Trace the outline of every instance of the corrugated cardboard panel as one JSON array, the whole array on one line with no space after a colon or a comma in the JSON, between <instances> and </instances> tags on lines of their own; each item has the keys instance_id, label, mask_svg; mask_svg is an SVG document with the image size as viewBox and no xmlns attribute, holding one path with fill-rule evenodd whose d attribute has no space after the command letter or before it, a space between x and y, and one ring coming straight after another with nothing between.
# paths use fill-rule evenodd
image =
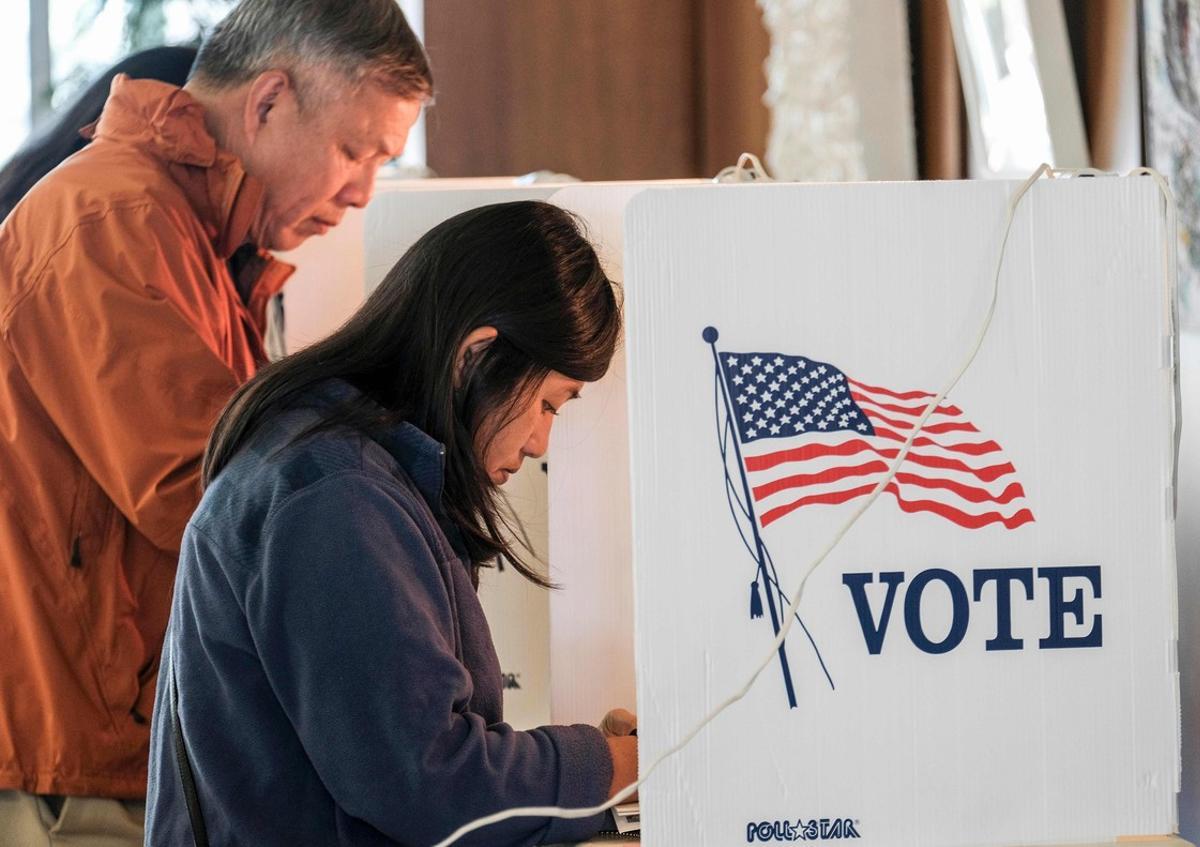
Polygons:
<instances>
[{"instance_id":1,"label":"corrugated cardboard panel","mask_svg":"<svg viewBox=\"0 0 1200 847\"><path fill-rule=\"evenodd\" d=\"M1178 774L1174 530L1169 504L1173 413L1166 343L1163 203L1150 179L1043 180L1026 195L1009 244L994 324L973 367L948 399L961 426L927 434L941 444L979 444L966 466L907 460L900 499L885 492L813 575L799 611L812 640L796 627L785 648L797 705L789 706L782 661L775 657L749 694L664 767L641 791L645 843L691 845L773 840L791 828L882 845L987 845L1086 841L1174 831ZM700 334L715 326L722 376L739 419L754 400L744 385L775 391L766 364L827 369L792 397L822 401L844 375L857 411L883 431L940 388L965 357L988 304L1011 183L768 186L643 191L628 207L625 244L640 735L646 763L742 683L772 643L771 615L751 618L756 543L742 544L724 470L741 486L737 457L722 458L718 427L724 406L713 351ZM761 536L789 598L804 569L859 501L779 509L804 495L840 491L835 477L869 481L881 441L871 440L856 461L832 461L804 480L809 454L787 453L795 474L750 472ZM783 436L738 441L747 456L767 455ZM945 459L956 453L927 443L917 452ZM853 425L824 415L849 444ZM895 589L885 631L882 626L889 583ZM834 444L834 437L818 431L812 444Z\"/></svg>"},{"instance_id":2,"label":"corrugated cardboard panel","mask_svg":"<svg viewBox=\"0 0 1200 847\"><path fill-rule=\"evenodd\" d=\"M1180 833L1194 840L1200 835L1200 431L1194 423L1200 419L1200 335L1185 332L1181 340L1181 373L1184 431L1180 455L1180 484L1177 535L1179 572L1180 640L1179 654L1183 719L1182 750L1184 764L1180 809Z\"/></svg>"},{"instance_id":3,"label":"corrugated cardboard panel","mask_svg":"<svg viewBox=\"0 0 1200 847\"><path fill-rule=\"evenodd\" d=\"M550 470L550 556L552 578L563 588L551 596L552 717L558 723L598 722L610 708L636 709L633 638L634 626L629 499L628 429L624 349L619 350L605 378L585 388L556 424L552 434ZM610 278L620 285L623 278L624 207L646 184L573 185L556 193L550 200L580 216Z\"/></svg>"}]
</instances>

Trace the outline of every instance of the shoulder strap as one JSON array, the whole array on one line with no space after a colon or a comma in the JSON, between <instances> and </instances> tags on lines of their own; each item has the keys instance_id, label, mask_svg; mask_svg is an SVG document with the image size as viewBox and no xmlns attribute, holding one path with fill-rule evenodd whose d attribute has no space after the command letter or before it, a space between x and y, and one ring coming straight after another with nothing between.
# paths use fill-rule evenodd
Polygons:
<instances>
[{"instance_id":1,"label":"shoulder strap","mask_svg":"<svg viewBox=\"0 0 1200 847\"><path fill-rule=\"evenodd\" d=\"M172 651L170 662L170 678L171 696L170 709L171 730L177 767L181 781L186 805L191 823L195 847L209 847L206 829L200 807L195 781L179 719L177 683Z\"/></svg>"}]
</instances>

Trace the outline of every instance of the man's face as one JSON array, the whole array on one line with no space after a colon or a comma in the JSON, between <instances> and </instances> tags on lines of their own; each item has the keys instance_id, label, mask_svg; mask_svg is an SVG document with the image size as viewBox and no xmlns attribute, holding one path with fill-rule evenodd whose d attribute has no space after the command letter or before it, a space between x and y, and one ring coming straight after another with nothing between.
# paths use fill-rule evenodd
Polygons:
<instances>
[{"instance_id":1,"label":"man's face","mask_svg":"<svg viewBox=\"0 0 1200 847\"><path fill-rule=\"evenodd\" d=\"M378 167L402 152L409 132L420 112L421 102L391 95L369 79L355 86L339 80L326 82L324 92L310 94L303 109L292 88L279 95L261 115L257 128L242 156L246 170L265 185L264 204L252 233L257 245L278 251L296 248L312 235L321 235L340 222L348 206L363 208L371 197Z\"/></svg>"}]
</instances>

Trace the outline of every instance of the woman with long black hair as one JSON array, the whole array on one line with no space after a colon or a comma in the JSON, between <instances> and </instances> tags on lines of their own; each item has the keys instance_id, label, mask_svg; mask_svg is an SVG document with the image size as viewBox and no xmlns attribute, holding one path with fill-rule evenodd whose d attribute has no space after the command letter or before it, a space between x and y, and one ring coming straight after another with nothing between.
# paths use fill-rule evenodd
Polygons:
<instances>
[{"instance_id":1,"label":"woman with long black hair","mask_svg":"<svg viewBox=\"0 0 1200 847\"><path fill-rule=\"evenodd\" d=\"M552 726L521 733L502 723L500 669L476 592L479 570L502 555L530 580L547 583L511 546L496 490L528 458L543 454L554 417L584 386L605 374L619 338L621 318L612 286L574 218L554 205L526 201L484 207L458 215L430 231L402 258L361 310L331 337L266 368L234 396L218 422L204 462L205 494L185 533L155 707L146 834L148 844L429 844L467 821L509 806L587 806L602 802L636 777L636 737L610 737L589 726ZM478 832L467 843L498 845L582 840L600 829L601 818L572 821L526 818Z\"/></svg>"}]
</instances>

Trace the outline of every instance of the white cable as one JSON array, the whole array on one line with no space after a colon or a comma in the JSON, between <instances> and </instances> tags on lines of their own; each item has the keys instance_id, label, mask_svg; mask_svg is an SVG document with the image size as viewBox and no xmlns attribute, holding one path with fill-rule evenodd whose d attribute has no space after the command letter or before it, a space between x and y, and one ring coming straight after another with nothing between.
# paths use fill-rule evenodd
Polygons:
<instances>
[{"instance_id":1,"label":"white cable","mask_svg":"<svg viewBox=\"0 0 1200 847\"><path fill-rule=\"evenodd\" d=\"M725 167L715 175L712 181L716 183L772 182L774 181L758 157L754 154L744 151L739 157L735 165Z\"/></svg>"},{"instance_id":2,"label":"white cable","mask_svg":"<svg viewBox=\"0 0 1200 847\"><path fill-rule=\"evenodd\" d=\"M730 706L744 698L764 669L774 661L795 620L808 578L828 556L850 529L892 481L926 422L974 361L990 328L998 300L1000 279L1006 247L1019 203L1033 184L1046 175L1071 175L1073 171L1058 171L1043 163L1020 187L1010 200L992 286L991 300L980 329L966 359L921 415L886 474L869 495L854 511L805 571L789 608L783 615L785 622L765 656L742 687L716 707L678 741L647 766L638 780L622 789L605 803L593 807L569 809L557 807L522 807L507 809L477 819L461 826L434 847L447 847L468 834L493 824L519 817L551 817L569 819L589 817L611 809L633 794L665 760L683 749L709 724ZM1165 179L1152 169L1140 168L1130 174L1145 174L1154 178L1163 192L1168 207L1168 244L1174 244L1174 205ZM1174 316L1174 275L1170 274L1169 322L1177 343ZM1181 419L1176 413L1176 430L1178 434Z\"/></svg>"}]
</instances>

